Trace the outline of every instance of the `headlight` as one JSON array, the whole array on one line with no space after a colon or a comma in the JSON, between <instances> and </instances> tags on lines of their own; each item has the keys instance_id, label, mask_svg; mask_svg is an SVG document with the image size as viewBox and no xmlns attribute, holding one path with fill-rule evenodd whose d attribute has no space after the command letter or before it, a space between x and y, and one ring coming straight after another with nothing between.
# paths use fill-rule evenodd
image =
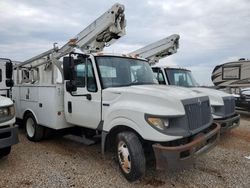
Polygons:
<instances>
[{"instance_id":1,"label":"headlight","mask_svg":"<svg viewBox=\"0 0 250 188\"><path fill-rule=\"evenodd\" d=\"M13 105L11 106L0 108L0 118L9 117L7 116L12 117L15 115L15 110Z\"/></svg>"},{"instance_id":2,"label":"headlight","mask_svg":"<svg viewBox=\"0 0 250 188\"><path fill-rule=\"evenodd\" d=\"M151 117L146 117L146 121L152 126L161 130L163 130L167 127L169 126L169 120L165 118Z\"/></svg>"},{"instance_id":3,"label":"headlight","mask_svg":"<svg viewBox=\"0 0 250 188\"><path fill-rule=\"evenodd\" d=\"M8 116L9 115L9 111L8 108L1 108L0 111L0 117Z\"/></svg>"}]
</instances>

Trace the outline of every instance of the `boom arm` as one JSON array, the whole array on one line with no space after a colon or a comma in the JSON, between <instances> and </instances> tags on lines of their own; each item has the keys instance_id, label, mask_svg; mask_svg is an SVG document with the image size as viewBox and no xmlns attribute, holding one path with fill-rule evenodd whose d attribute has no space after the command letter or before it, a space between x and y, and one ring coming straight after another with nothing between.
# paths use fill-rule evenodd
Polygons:
<instances>
[{"instance_id":1,"label":"boom arm","mask_svg":"<svg viewBox=\"0 0 250 188\"><path fill-rule=\"evenodd\" d=\"M119 4L115 4L115 5L92 23L86 28L77 35L61 48L58 52L58 57L62 57L63 56L72 50L72 47L76 47L78 48L85 53L95 52L102 51L104 47L110 45L125 34L125 30L126 22L124 12L124 6Z\"/></svg>"},{"instance_id":2,"label":"boom arm","mask_svg":"<svg viewBox=\"0 0 250 188\"><path fill-rule=\"evenodd\" d=\"M112 6L109 10L102 15L87 27L83 30L67 43L59 49L59 48L54 45L54 48L23 62L16 66L20 67L28 64L32 67L38 66L47 63L53 59L58 61L62 57L72 52L77 48L86 53L102 51L105 46L109 46L122 36L125 35L125 31L126 23L124 12L124 5L119 4L117 3Z\"/></svg>"},{"instance_id":3,"label":"boom arm","mask_svg":"<svg viewBox=\"0 0 250 188\"><path fill-rule=\"evenodd\" d=\"M134 56L138 56L140 57L148 60L150 64L153 64L158 63L159 59L160 59L173 54L177 52L177 50L179 47L179 40L180 36L176 34L175 34L168 37L158 41L150 44L142 48L130 53L129 55Z\"/></svg>"}]
</instances>

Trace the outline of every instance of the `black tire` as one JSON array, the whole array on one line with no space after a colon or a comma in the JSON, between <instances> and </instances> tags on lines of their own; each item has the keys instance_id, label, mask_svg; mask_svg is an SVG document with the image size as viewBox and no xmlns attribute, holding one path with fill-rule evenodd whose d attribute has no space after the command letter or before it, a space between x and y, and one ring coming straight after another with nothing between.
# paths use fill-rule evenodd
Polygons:
<instances>
[{"instance_id":1,"label":"black tire","mask_svg":"<svg viewBox=\"0 0 250 188\"><path fill-rule=\"evenodd\" d=\"M29 140L35 142L41 141L44 137L45 128L42 126L37 124L36 120L33 115L32 113L28 113L25 117L24 121L25 127L26 135L28 139ZM31 125L31 123L34 129L32 133L28 130L30 130L29 127ZM33 120L33 124L32 122Z\"/></svg>"},{"instance_id":2,"label":"black tire","mask_svg":"<svg viewBox=\"0 0 250 188\"><path fill-rule=\"evenodd\" d=\"M0 151L0 158L1 158L8 155L11 151L11 146L5 148L1 148Z\"/></svg>"},{"instance_id":3,"label":"black tire","mask_svg":"<svg viewBox=\"0 0 250 188\"><path fill-rule=\"evenodd\" d=\"M145 173L146 166L144 150L143 151L142 145L138 137L135 133L131 132L122 132L117 135L116 142L116 150L119 166L122 173L128 181L132 182L137 180L141 178ZM124 148L128 150L129 155L128 156L130 157L127 157L130 165L130 168L124 169L125 167L123 166L126 166L121 164L123 160L123 164L125 164L124 160L126 157L123 156L120 148Z\"/></svg>"}]
</instances>

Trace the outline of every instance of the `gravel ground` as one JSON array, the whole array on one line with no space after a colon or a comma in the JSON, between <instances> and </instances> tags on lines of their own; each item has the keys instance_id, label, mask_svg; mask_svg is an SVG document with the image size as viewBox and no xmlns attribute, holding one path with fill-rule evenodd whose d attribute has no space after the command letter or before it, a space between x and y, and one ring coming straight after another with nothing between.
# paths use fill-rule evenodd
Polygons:
<instances>
[{"instance_id":1,"label":"gravel ground","mask_svg":"<svg viewBox=\"0 0 250 188\"><path fill-rule=\"evenodd\" d=\"M7 157L0 160L0 187L81 187L246 187L250 187L250 159L244 158L250 155L250 117L242 116L241 121L241 126L222 136L220 144L208 153L198 158L193 166L189 169L176 172L165 171L157 171L151 166L149 166L145 176L142 180L132 183L128 183L119 171L118 166L110 153L103 159L100 152L100 144L89 146L83 144L72 140L67 137L58 137L37 143L29 142L26 138L23 130L20 130L20 144L13 146L11 154Z\"/></svg>"}]
</instances>

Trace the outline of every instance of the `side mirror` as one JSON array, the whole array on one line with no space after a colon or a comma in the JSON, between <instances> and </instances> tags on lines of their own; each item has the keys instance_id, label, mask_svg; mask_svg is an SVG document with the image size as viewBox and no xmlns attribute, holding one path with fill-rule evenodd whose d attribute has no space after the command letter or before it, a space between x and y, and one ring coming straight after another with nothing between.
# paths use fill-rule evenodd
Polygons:
<instances>
[{"instance_id":1,"label":"side mirror","mask_svg":"<svg viewBox=\"0 0 250 188\"><path fill-rule=\"evenodd\" d=\"M6 86L9 87L13 87L14 85L14 81L11 79L9 79L5 81Z\"/></svg>"},{"instance_id":2,"label":"side mirror","mask_svg":"<svg viewBox=\"0 0 250 188\"><path fill-rule=\"evenodd\" d=\"M74 80L74 58L70 56L71 57L64 57L63 60L63 68L64 80Z\"/></svg>"},{"instance_id":3,"label":"side mirror","mask_svg":"<svg viewBox=\"0 0 250 188\"><path fill-rule=\"evenodd\" d=\"M13 66L12 62L6 62L6 72L5 70L6 74L6 79L12 79L13 71Z\"/></svg>"},{"instance_id":4,"label":"side mirror","mask_svg":"<svg viewBox=\"0 0 250 188\"><path fill-rule=\"evenodd\" d=\"M76 82L71 80L70 81L66 81L66 91L71 93L72 92L78 91L77 90Z\"/></svg>"}]
</instances>

